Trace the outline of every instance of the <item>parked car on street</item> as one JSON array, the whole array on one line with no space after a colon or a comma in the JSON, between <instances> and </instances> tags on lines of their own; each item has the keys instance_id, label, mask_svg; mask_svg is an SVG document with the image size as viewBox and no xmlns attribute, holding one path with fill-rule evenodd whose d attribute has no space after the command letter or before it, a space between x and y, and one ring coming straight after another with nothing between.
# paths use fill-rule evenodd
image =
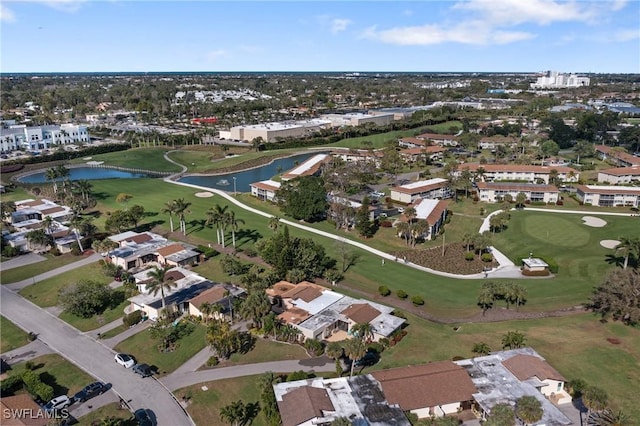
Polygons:
<instances>
[{"instance_id":1,"label":"parked car on street","mask_svg":"<svg viewBox=\"0 0 640 426\"><path fill-rule=\"evenodd\" d=\"M101 382L95 382L86 386L81 390L74 395L71 402L84 402L90 399L107 391L107 387Z\"/></svg>"},{"instance_id":2,"label":"parked car on street","mask_svg":"<svg viewBox=\"0 0 640 426\"><path fill-rule=\"evenodd\" d=\"M155 423L153 421L149 413L149 410L143 409L139 409L134 412L134 416L139 426L154 426Z\"/></svg>"},{"instance_id":3,"label":"parked car on street","mask_svg":"<svg viewBox=\"0 0 640 426\"><path fill-rule=\"evenodd\" d=\"M135 364L132 369L134 373L139 374L142 378L148 377L153 375L153 372L151 368L148 364Z\"/></svg>"},{"instance_id":4,"label":"parked car on street","mask_svg":"<svg viewBox=\"0 0 640 426\"><path fill-rule=\"evenodd\" d=\"M121 365L126 368L130 368L134 366L136 363L133 357L130 355L122 353L119 353L115 355L115 362Z\"/></svg>"}]
</instances>

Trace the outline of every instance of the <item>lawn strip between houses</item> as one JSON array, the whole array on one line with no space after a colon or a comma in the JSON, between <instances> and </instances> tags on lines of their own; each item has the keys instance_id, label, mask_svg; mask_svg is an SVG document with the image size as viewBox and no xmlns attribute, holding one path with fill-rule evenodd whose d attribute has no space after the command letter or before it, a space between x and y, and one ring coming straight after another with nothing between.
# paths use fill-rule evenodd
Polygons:
<instances>
[{"instance_id":1,"label":"lawn strip between houses","mask_svg":"<svg viewBox=\"0 0 640 426\"><path fill-rule=\"evenodd\" d=\"M4 316L0 316L0 353L4 353L11 350L18 348L27 344L28 343L27 336L27 332L26 332L14 324Z\"/></svg>"}]
</instances>

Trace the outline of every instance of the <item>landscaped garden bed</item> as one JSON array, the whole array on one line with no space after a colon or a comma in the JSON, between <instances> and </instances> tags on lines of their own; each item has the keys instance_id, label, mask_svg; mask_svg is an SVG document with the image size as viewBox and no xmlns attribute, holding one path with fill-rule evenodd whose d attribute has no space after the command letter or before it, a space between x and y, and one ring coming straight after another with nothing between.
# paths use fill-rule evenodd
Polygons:
<instances>
[{"instance_id":1,"label":"landscaped garden bed","mask_svg":"<svg viewBox=\"0 0 640 426\"><path fill-rule=\"evenodd\" d=\"M390 254L396 256L399 262L409 262L439 271L463 275L482 273L485 268L493 268L500 265L494 259L489 262L482 261L481 256L476 253L472 260L468 260L464 257L473 251L467 251L466 246L459 243L445 244L444 254L441 246L427 249L398 251Z\"/></svg>"}]
</instances>

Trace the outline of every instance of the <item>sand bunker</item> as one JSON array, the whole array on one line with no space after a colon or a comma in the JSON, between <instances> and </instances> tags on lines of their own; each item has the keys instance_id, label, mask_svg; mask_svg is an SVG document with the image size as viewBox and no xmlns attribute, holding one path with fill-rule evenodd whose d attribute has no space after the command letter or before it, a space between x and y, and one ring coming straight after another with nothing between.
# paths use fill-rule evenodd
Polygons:
<instances>
[{"instance_id":1,"label":"sand bunker","mask_svg":"<svg viewBox=\"0 0 640 426\"><path fill-rule=\"evenodd\" d=\"M608 223L602 219L596 217L590 216L583 216L582 219L585 225L592 227L603 227Z\"/></svg>"},{"instance_id":2,"label":"sand bunker","mask_svg":"<svg viewBox=\"0 0 640 426\"><path fill-rule=\"evenodd\" d=\"M196 195L194 196L201 198L206 198L213 197L214 195L213 193L209 192L199 192L194 194Z\"/></svg>"},{"instance_id":3,"label":"sand bunker","mask_svg":"<svg viewBox=\"0 0 640 426\"><path fill-rule=\"evenodd\" d=\"M89 161L85 163L88 165L100 165L104 163L104 161Z\"/></svg>"},{"instance_id":4,"label":"sand bunker","mask_svg":"<svg viewBox=\"0 0 640 426\"><path fill-rule=\"evenodd\" d=\"M615 249L620 243L620 241L616 240L602 240L601 242L600 240L600 245L605 248L611 249Z\"/></svg>"}]
</instances>

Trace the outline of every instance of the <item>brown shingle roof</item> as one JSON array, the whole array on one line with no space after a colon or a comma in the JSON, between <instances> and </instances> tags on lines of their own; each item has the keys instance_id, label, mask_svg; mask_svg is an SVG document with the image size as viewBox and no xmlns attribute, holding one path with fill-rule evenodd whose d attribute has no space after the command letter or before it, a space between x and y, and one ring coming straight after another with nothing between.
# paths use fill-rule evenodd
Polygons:
<instances>
[{"instance_id":1,"label":"brown shingle roof","mask_svg":"<svg viewBox=\"0 0 640 426\"><path fill-rule=\"evenodd\" d=\"M442 217L443 213L447 210L448 202L446 201L439 201L431 212L426 219L426 220L429 225L433 225L437 223Z\"/></svg>"},{"instance_id":2,"label":"brown shingle roof","mask_svg":"<svg viewBox=\"0 0 640 426\"><path fill-rule=\"evenodd\" d=\"M29 201L22 203L19 204L18 207L34 207L43 204L43 202L39 200L32 200L34 201Z\"/></svg>"},{"instance_id":3,"label":"brown shingle roof","mask_svg":"<svg viewBox=\"0 0 640 426\"><path fill-rule=\"evenodd\" d=\"M445 361L374 372L370 374L381 383L384 394L390 404L398 404L404 411L446 404L472 400L477 390L471 379L464 368L450 361Z\"/></svg>"},{"instance_id":4,"label":"brown shingle roof","mask_svg":"<svg viewBox=\"0 0 640 426\"><path fill-rule=\"evenodd\" d=\"M323 411L336 411L325 389L304 386L293 390L283 395L282 401L278 401L279 410L281 415L283 426L296 426L316 417L323 417Z\"/></svg>"},{"instance_id":5,"label":"brown shingle roof","mask_svg":"<svg viewBox=\"0 0 640 426\"><path fill-rule=\"evenodd\" d=\"M605 154L615 159L619 159L632 165L640 165L640 157L636 157L626 152L617 151L615 150L611 150L611 147L603 145L597 145L593 148L598 152Z\"/></svg>"},{"instance_id":6,"label":"brown shingle roof","mask_svg":"<svg viewBox=\"0 0 640 426\"><path fill-rule=\"evenodd\" d=\"M55 206L50 208L41 210L41 214L46 215L51 215L49 214L60 212L66 210L64 208L59 206Z\"/></svg>"},{"instance_id":7,"label":"brown shingle roof","mask_svg":"<svg viewBox=\"0 0 640 426\"><path fill-rule=\"evenodd\" d=\"M4 426L43 426L47 425L48 421L44 414L44 410L34 402L28 394L19 394L19 395L4 397L0 398L0 423ZM17 410L26 410L22 412L22 419L17 416L12 416L11 413Z\"/></svg>"},{"instance_id":8,"label":"brown shingle roof","mask_svg":"<svg viewBox=\"0 0 640 426\"><path fill-rule=\"evenodd\" d=\"M145 233L142 233L126 239L126 241L131 241L137 244L138 244L152 240L151 236Z\"/></svg>"},{"instance_id":9,"label":"brown shingle roof","mask_svg":"<svg viewBox=\"0 0 640 426\"><path fill-rule=\"evenodd\" d=\"M225 297L226 289L221 286L216 286L205 291L189 300L188 302L194 306L199 309L203 303L215 303L221 300Z\"/></svg>"},{"instance_id":10,"label":"brown shingle roof","mask_svg":"<svg viewBox=\"0 0 640 426\"><path fill-rule=\"evenodd\" d=\"M626 167L614 168L605 170L601 170L600 173L602 173L616 176L635 175L640 175L640 165L634 165L636 166Z\"/></svg>"},{"instance_id":11,"label":"brown shingle roof","mask_svg":"<svg viewBox=\"0 0 640 426\"><path fill-rule=\"evenodd\" d=\"M286 292L281 295L282 298L301 299L307 303L321 296L322 292L320 287L312 284L306 284L300 283Z\"/></svg>"},{"instance_id":12,"label":"brown shingle roof","mask_svg":"<svg viewBox=\"0 0 640 426\"><path fill-rule=\"evenodd\" d=\"M175 270L172 270L165 273L165 280L170 280L177 281L185 277L184 274L179 271Z\"/></svg>"},{"instance_id":13,"label":"brown shingle roof","mask_svg":"<svg viewBox=\"0 0 640 426\"><path fill-rule=\"evenodd\" d=\"M501 363L522 382L533 377L537 377L539 380L543 381L547 379L551 379L561 381L565 381L565 378L561 374L545 361L538 357L530 355L518 354Z\"/></svg>"},{"instance_id":14,"label":"brown shingle roof","mask_svg":"<svg viewBox=\"0 0 640 426\"><path fill-rule=\"evenodd\" d=\"M175 253L182 251L186 250L185 249L181 244L175 243L170 245L162 247L158 249L157 248L157 252L160 256L165 257Z\"/></svg>"},{"instance_id":15,"label":"brown shingle roof","mask_svg":"<svg viewBox=\"0 0 640 426\"><path fill-rule=\"evenodd\" d=\"M340 313L344 315L349 318L356 323L369 323L374 319L382 313L376 309L372 306L366 303L361 304L352 304Z\"/></svg>"}]
</instances>

